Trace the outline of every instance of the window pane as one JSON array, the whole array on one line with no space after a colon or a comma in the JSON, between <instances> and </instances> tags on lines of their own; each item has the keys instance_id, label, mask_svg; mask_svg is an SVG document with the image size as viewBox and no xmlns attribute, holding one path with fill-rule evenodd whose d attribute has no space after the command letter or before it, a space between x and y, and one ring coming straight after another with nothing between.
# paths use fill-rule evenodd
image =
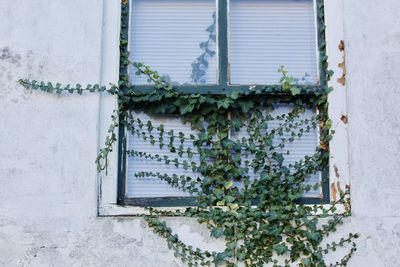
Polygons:
<instances>
[{"instance_id":1,"label":"window pane","mask_svg":"<svg viewBox=\"0 0 400 267\"><path fill-rule=\"evenodd\" d=\"M180 83L201 84L216 84L216 33L215 0L132 0L130 48L131 60L135 62L142 62L158 72L162 75L168 75L172 82ZM148 80L144 77L137 77L134 73L133 67L131 70L131 79L133 84L146 84Z\"/></svg>"},{"instance_id":2,"label":"window pane","mask_svg":"<svg viewBox=\"0 0 400 267\"><path fill-rule=\"evenodd\" d=\"M230 0L230 66L232 84L277 84L281 76L277 71L280 65L284 66L292 77L300 79L304 77L307 83L317 83L317 64L314 7L312 0Z\"/></svg>"},{"instance_id":3,"label":"window pane","mask_svg":"<svg viewBox=\"0 0 400 267\"><path fill-rule=\"evenodd\" d=\"M134 119L135 117L134 130L128 135L128 150L145 153L149 156L154 156L158 154L162 159L166 156L172 161L177 157L180 162L187 161L190 166L193 161L197 166L200 161L197 151L189 137L193 135L196 140L199 133L191 129L190 124L183 124L179 118L163 116L149 116L143 113L138 113L132 112ZM183 175L188 176L195 180L202 177L199 173L193 172L190 167L186 171L182 166L176 167L173 163L165 164L163 160L152 159L130 154L128 157L127 176L127 198L173 197L171 196L179 197L190 196L190 194L170 185L166 182L149 174L150 172L171 175L175 174L179 176ZM302 127L293 128L294 133L304 132L301 137L295 137L291 143L287 141L291 136L288 132L284 132L282 136L278 135L274 137L273 145L277 146L282 142L282 138L286 139L286 146L277 152L284 154L284 165L293 164L301 160L306 156L311 156L315 153L318 142L318 135L317 126L313 127L311 121L304 124L304 119L313 120L316 114L315 110L306 110L295 118L293 123L303 123ZM284 114L288 114L293 110L293 105L281 104L275 106L275 109L269 114L273 117L268 120L268 128L264 130L266 135L274 129L282 127L284 120L277 120L276 118ZM190 148L193 155L189 158L188 153L183 153L182 157L178 155L178 151L171 152L168 146L171 136L167 133L173 130L176 137L182 133L187 139L182 144L183 152ZM238 131L231 131L231 138L234 140L240 140L249 136L245 128ZM313 186L320 181L320 173L316 173L308 178L305 183ZM159 143L160 134L157 129L161 124L164 125L163 141L166 145L160 148ZM310 197L320 197L320 190L313 190L306 193L305 196ZM251 161L254 159L254 154L249 154L247 158L243 153L242 158L243 165L246 160ZM148 121L150 121L153 128L151 134L154 141L152 144L148 131ZM254 179L259 177L259 172L250 171L249 176ZM174 147L178 148L181 144L179 138L175 138L173 142ZM234 182L238 188L242 188L243 182ZM311 130L304 131L305 126L311 126ZM143 126L139 126L138 118Z\"/></svg>"},{"instance_id":4,"label":"window pane","mask_svg":"<svg viewBox=\"0 0 400 267\"><path fill-rule=\"evenodd\" d=\"M165 155L171 160L178 158L179 162L187 161L189 164L194 161L197 165L200 160L194 149L192 149L194 155L190 158L186 152L180 158L177 151L174 153L170 152L168 145L170 141L170 135L167 133L173 130L175 135L178 136L180 132L189 139L191 134L197 137L197 133L193 130L189 124L183 124L179 118L162 116L149 116L143 113L133 113L135 131L129 134L128 141L128 150L132 151L143 152L153 156L158 154L162 159ZM179 176L184 175L196 179L199 175L193 172L190 167L186 171L182 166L176 167L172 161L169 165L164 163L164 160L160 161L153 159L136 156L129 156L127 172L128 176L127 196L132 198L149 197L154 197L189 196L191 195L175 187L171 187L168 183L150 175L146 175L139 177L136 175L142 172L151 172L171 175L175 174ZM157 129L161 124L164 125L163 141L166 145L160 148L160 135ZM151 134L154 139L154 144L152 144L149 135L147 125L149 120L153 127ZM187 139L182 145L185 151L188 147L193 148L193 142ZM181 145L180 139L176 137L172 144L177 148ZM139 119L143 125L141 129L137 119ZM147 137L146 141L142 133L146 134Z\"/></svg>"},{"instance_id":5,"label":"window pane","mask_svg":"<svg viewBox=\"0 0 400 267\"><path fill-rule=\"evenodd\" d=\"M292 125L299 123L303 126L290 127L290 131L284 131L282 135L276 134L273 140L273 146L277 147L284 142L286 146L273 150L282 154L284 158L283 165L286 166L293 165L301 160L304 160L305 156L313 156L316 152L316 148L319 144L319 140L317 126L313 127L312 121L315 121L316 110L307 109L292 120ZM274 130L276 131L285 125L285 120L277 120L277 117L284 115L286 116L293 111L293 105L287 104L278 104L274 106L274 110L269 114L273 118L267 121L268 127L261 134L269 134ZM247 132L247 128L243 128L238 131L232 131L231 138L238 140L249 137L249 133ZM303 184L313 186L320 182L320 174L319 172L312 175L305 180ZM317 189L317 190L312 189L304 194L305 197L320 197L321 191ZM250 162L255 159L255 155L253 154L246 157L242 157L243 162L247 160ZM255 173L253 171L249 173L250 179L259 178L259 172ZM301 137L295 137L293 141L289 141L293 133L297 134L302 133ZM237 182L235 186L242 187L241 183ZM307 126L311 127L310 130L306 131ZM286 125L284 129L290 126Z\"/></svg>"}]
</instances>

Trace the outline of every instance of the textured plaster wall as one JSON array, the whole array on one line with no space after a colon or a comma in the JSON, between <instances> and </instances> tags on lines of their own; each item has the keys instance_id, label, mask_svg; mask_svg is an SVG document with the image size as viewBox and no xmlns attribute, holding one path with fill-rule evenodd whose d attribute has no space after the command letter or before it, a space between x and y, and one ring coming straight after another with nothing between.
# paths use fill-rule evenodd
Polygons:
<instances>
[{"instance_id":1,"label":"textured plaster wall","mask_svg":"<svg viewBox=\"0 0 400 267\"><path fill-rule=\"evenodd\" d=\"M25 90L15 82L20 78L31 78L69 83L96 83L101 81L101 57L103 0L0 0L0 230L0 266L181 266L168 249L163 240L154 235L141 220L135 218L97 217L97 176L94 163L99 141L99 96L95 95L57 97ZM396 0L365 0L361 1L345 1L345 22L351 187L354 216L341 228L339 235L352 231L360 232L359 249L349 266L400 266L400 118L400 83L398 77L400 73L400 3ZM201 247L209 246L218 249L218 244L211 242L206 229L191 221L169 218L169 222L184 240Z\"/></svg>"},{"instance_id":2,"label":"textured plaster wall","mask_svg":"<svg viewBox=\"0 0 400 267\"><path fill-rule=\"evenodd\" d=\"M384 0L350 1L344 1L347 75L347 100L349 125L350 176L352 193L352 207L353 213L352 226L362 234L359 244L359 250L358 254L351 263L355 266L400 266L400 107L400 2L395 0Z\"/></svg>"}]
</instances>

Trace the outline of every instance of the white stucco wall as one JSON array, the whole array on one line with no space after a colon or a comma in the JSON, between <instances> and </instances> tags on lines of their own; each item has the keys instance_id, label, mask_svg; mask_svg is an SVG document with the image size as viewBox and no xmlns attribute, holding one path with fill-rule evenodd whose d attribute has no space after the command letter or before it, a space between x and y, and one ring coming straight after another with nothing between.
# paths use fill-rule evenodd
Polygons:
<instances>
[{"instance_id":1,"label":"white stucco wall","mask_svg":"<svg viewBox=\"0 0 400 267\"><path fill-rule=\"evenodd\" d=\"M67 83L98 83L104 80L101 63L105 60L102 46L103 0L0 0L0 236L0 266L181 266L181 262L174 257L162 239L153 234L139 218L97 217L98 185L94 161L98 149L100 130L99 114L101 101L99 95L69 96L53 96L38 92L27 91L16 83L19 78L29 78ZM360 232L359 248L349 266L398 266L400 262L400 107L400 80L395 76L400 74L400 2L393 0L380 0L346 1L344 3L345 41L346 45L348 130L353 217L340 229L340 233ZM203 247L207 245L218 248L218 244L210 243L207 230L192 221L177 219L168 219L172 226L187 241Z\"/></svg>"}]
</instances>

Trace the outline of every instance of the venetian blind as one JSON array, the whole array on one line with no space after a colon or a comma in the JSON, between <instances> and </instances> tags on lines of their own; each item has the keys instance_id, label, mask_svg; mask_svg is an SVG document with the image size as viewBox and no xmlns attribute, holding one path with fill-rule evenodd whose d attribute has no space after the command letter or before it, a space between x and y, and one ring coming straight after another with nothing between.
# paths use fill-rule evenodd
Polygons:
<instances>
[{"instance_id":1,"label":"venetian blind","mask_svg":"<svg viewBox=\"0 0 400 267\"><path fill-rule=\"evenodd\" d=\"M189 194L172 187L166 182L154 177L137 177L134 173L145 172L159 172L163 174L169 174L186 175L196 179L200 175L189 170L175 167L174 164L167 165L161 162L136 156L129 156L128 161L127 174L128 178L127 187L127 196L131 198L152 197L183 196L189 196ZM316 147L318 143L318 132L316 126L307 133L287 145L281 152L285 154L285 164L295 163L303 158L307 155L312 156L315 152ZM190 125L182 123L180 119L175 117L157 116L150 117L143 113L132 113L135 118L139 118L142 123L146 124L149 119L154 127L156 128L163 123L165 133L173 130L176 135L183 134L187 137L191 135L197 135L197 132L191 129ZM178 157L176 153L171 153L166 145L161 149L158 143L151 144L147 138L146 142L140 135L130 133L128 137L128 149L138 151L145 152L150 155L158 154L162 157L167 156L172 159ZM277 105L271 115L275 117L283 114L287 114L292 109L292 105ZM295 123L305 119L312 119L315 115L315 110L307 110L295 119ZM307 179L306 184L314 185L320 181L320 174L318 173L311 176ZM233 139L249 136L244 129L231 134ZM282 122L275 120L270 120L268 131L280 126ZM181 161L186 160L189 162L199 163L199 158L194 154L190 160L187 156L179 159ZM320 196L320 190L314 190L306 194L306 196L316 197ZM274 142L276 144L283 138L289 138L287 134L282 136L278 136ZM159 137L157 131L153 130L152 134L157 142ZM184 147L193 147L191 141L185 141ZM174 146L179 146L179 141L177 137L174 142ZM168 142L168 135L164 134L164 142ZM256 175L250 174L253 179L258 177ZM134 126L137 130L138 126L136 122ZM143 128L142 132L147 132L147 129ZM295 132L301 130L295 128Z\"/></svg>"},{"instance_id":2,"label":"venetian blind","mask_svg":"<svg viewBox=\"0 0 400 267\"><path fill-rule=\"evenodd\" d=\"M313 83L317 82L317 60L315 14L313 0L230 0L230 7L229 26L230 80L232 84L277 84L281 76L277 71L281 65L285 66L291 76L300 79L304 78L306 82Z\"/></svg>"},{"instance_id":3,"label":"venetian blind","mask_svg":"<svg viewBox=\"0 0 400 267\"><path fill-rule=\"evenodd\" d=\"M217 58L216 49L215 0L132 0L130 35L130 46L131 60L134 62L142 62L161 74L169 76L172 82L183 84L185 83L194 84L216 84L216 66ZM134 84L146 84L147 81L145 77L134 75L135 69L131 68L131 82ZM194 72L197 79L192 78Z\"/></svg>"}]
</instances>

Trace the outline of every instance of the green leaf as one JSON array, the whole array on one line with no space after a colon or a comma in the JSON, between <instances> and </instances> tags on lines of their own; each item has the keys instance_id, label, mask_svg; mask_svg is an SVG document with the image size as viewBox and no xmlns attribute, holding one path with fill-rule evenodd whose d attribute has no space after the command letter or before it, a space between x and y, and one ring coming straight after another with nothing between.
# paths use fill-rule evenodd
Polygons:
<instances>
[{"instance_id":1,"label":"green leaf","mask_svg":"<svg viewBox=\"0 0 400 267\"><path fill-rule=\"evenodd\" d=\"M217 253L215 258L217 262L221 262L225 259L227 255L223 252L218 252L220 253Z\"/></svg>"},{"instance_id":2,"label":"green leaf","mask_svg":"<svg viewBox=\"0 0 400 267\"><path fill-rule=\"evenodd\" d=\"M286 253L287 251L288 253L288 247L284 244L280 243L282 244L278 244L274 246L274 250L278 255L282 255Z\"/></svg>"},{"instance_id":3,"label":"green leaf","mask_svg":"<svg viewBox=\"0 0 400 267\"><path fill-rule=\"evenodd\" d=\"M193 103L189 104L187 104L180 107L180 111L182 115L189 113L192 111L193 111L195 104Z\"/></svg>"},{"instance_id":4,"label":"green leaf","mask_svg":"<svg viewBox=\"0 0 400 267\"><path fill-rule=\"evenodd\" d=\"M271 180L272 178L267 172L263 171L261 172L260 173L260 180L262 181Z\"/></svg>"},{"instance_id":5,"label":"green leaf","mask_svg":"<svg viewBox=\"0 0 400 267\"><path fill-rule=\"evenodd\" d=\"M231 203L235 201L235 198L232 196L228 196L230 195L226 196L225 197L226 203Z\"/></svg>"},{"instance_id":6,"label":"green leaf","mask_svg":"<svg viewBox=\"0 0 400 267\"><path fill-rule=\"evenodd\" d=\"M238 105L239 105L243 112L247 113L252 107L253 109L254 103L253 101L238 101Z\"/></svg>"},{"instance_id":7,"label":"green leaf","mask_svg":"<svg viewBox=\"0 0 400 267\"><path fill-rule=\"evenodd\" d=\"M236 204L231 204L227 206L232 210L237 210L239 207L239 205L235 203Z\"/></svg>"},{"instance_id":8,"label":"green leaf","mask_svg":"<svg viewBox=\"0 0 400 267\"><path fill-rule=\"evenodd\" d=\"M211 236L215 238L218 238L224 235L224 232L222 228L213 228L211 231Z\"/></svg>"},{"instance_id":9,"label":"green leaf","mask_svg":"<svg viewBox=\"0 0 400 267\"><path fill-rule=\"evenodd\" d=\"M224 206L225 204L225 199L222 200L217 202L216 205L219 206Z\"/></svg>"},{"instance_id":10,"label":"green leaf","mask_svg":"<svg viewBox=\"0 0 400 267\"><path fill-rule=\"evenodd\" d=\"M291 86L290 90L293 96L299 95L301 92L301 88L300 88L296 86Z\"/></svg>"},{"instance_id":11,"label":"green leaf","mask_svg":"<svg viewBox=\"0 0 400 267\"><path fill-rule=\"evenodd\" d=\"M231 189L229 188L233 187L234 184L232 180L230 180L224 183L224 188L227 189Z\"/></svg>"},{"instance_id":12,"label":"green leaf","mask_svg":"<svg viewBox=\"0 0 400 267\"><path fill-rule=\"evenodd\" d=\"M305 259L301 259L301 262L306 266L311 266L312 263L310 258L303 258Z\"/></svg>"},{"instance_id":13,"label":"green leaf","mask_svg":"<svg viewBox=\"0 0 400 267\"><path fill-rule=\"evenodd\" d=\"M308 234L308 238L312 240L317 242L321 241L322 238L320 233L318 232L312 232Z\"/></svg>"}]
</instances>

